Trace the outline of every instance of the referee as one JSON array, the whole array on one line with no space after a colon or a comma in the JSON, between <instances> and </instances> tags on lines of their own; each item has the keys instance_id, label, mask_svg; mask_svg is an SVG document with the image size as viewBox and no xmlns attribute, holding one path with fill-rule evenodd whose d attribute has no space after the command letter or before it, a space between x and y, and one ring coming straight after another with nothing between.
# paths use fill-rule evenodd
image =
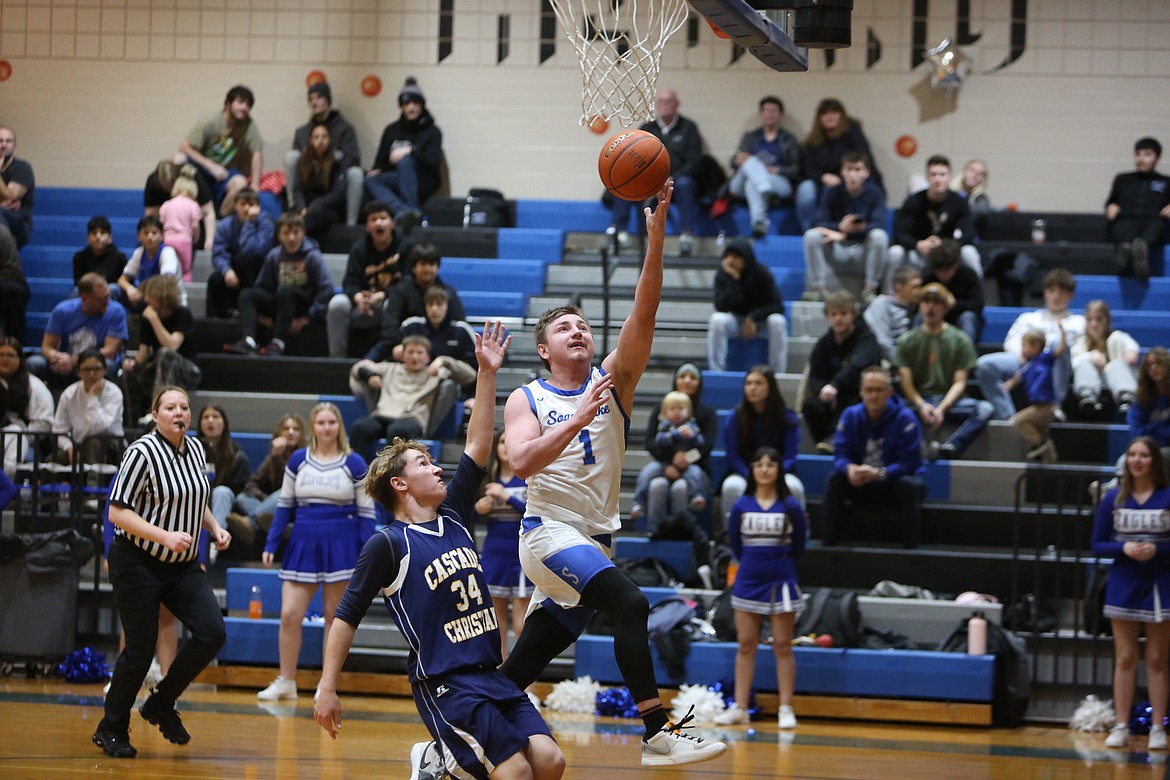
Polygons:
<instances>
[{"instance_id":1,"label":"referee","mask_svg":"<svg viewBox=\"0 0 1170 780\"><path fill-rule=\"evenodd\" d=\"M116 529L108 554L109 573L118 612L125 634L125 647L115 663L113 677L105 702L105 713L92 739L109 757L130 758L138 753L129 740L130 711L154 656L160 605L165 605L192 633L191 639L182 647L166 675L139 709L141 715L173 743L186 744L190 738L174 706L177 698L216 655L226 638L221 609L198 559L201 525L221 551L230 544L230 534L218 525L208 507L210 488L205 474L206 458L201 442L185 435L191 420L189 396L182 388L167 386L156 394L151 408L155 430L127 448L111 490L109 516Z\"/></svg>"}]
</instances>

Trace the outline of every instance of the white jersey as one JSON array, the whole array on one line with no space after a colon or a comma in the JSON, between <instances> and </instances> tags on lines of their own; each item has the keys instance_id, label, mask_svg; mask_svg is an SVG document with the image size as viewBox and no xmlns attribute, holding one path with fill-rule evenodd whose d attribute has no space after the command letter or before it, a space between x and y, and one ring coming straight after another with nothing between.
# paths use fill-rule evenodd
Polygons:
<instances>
[{"instance_id":1,"label":"white jersey","mask_svg":"<svg viewBox=\"0 0 1170 780\"><path fill-rule=\"evenodd\" d=\"M628 414L621 408L611 388L609 399L602 403L595 417L552 463L528 479L527 515L560 521L579 528L588 535L614 532L620 529L619 500L621 477L629 425ZM601 368L593 368L585 384L574 390L560 390L539 378L522 387L539 422L541 434L570 419L589 390L606 375Z\"/></svg>"}]
</instances>

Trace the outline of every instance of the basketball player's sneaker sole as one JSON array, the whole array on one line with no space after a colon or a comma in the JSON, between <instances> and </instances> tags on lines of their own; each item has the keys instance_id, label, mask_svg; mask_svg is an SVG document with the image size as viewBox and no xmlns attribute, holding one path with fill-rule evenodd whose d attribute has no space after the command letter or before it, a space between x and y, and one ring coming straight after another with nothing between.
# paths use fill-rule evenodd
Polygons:
<instances>
[{"instance_id":1,"label":"basketball player's sneaker sole","mask_svg":"<svg viewBox=\"0 0 1170 780\"><path fill-rule=\"evenodd\" d=\"M411 750L411 771L410 780L442 780L446 775L444 766L438 751L436 743L433 741L416 743Z\"/></svg>"}]
</instances>

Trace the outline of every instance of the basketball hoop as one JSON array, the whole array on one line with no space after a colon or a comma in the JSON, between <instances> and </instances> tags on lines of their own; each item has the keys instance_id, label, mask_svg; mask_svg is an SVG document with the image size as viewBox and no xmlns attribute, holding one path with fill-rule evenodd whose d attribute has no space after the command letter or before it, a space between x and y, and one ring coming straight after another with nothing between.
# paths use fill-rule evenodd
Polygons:
<instances>
[{"instance_id":1,"label":"basketball hoop","mask_svg":"<svg viewBox=\"0 0 1170 780\"><path fill-rule=\"evenodd\" d=\"M625 127L652 119L654 99L662 52L667 41L685 23L688 12L686 0L548 0L556 15L563 31L576 48L582 71L582 111L579 124L584 125L599 117L604 120L616 119Z\"/></svg>"}]
</instances>

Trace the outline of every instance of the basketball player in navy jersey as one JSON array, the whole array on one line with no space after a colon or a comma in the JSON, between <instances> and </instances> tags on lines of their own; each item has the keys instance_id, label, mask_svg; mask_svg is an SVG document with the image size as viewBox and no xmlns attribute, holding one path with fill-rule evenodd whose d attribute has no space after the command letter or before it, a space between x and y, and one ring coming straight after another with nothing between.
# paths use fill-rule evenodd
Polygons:
<instances>
[{"instance_id":1,"label":"basketball player in navy jersey","mask_svg":"<svg viewBox=\"0 0 1170 780\"><path fill-rule=\"evenodd\" d=\"M365 543L349 585L336 611L334 626L328 637L314 718L334 739L341 726L341 711L336 689L337 677L351 647L355 630L378 591L409 645L408 674L419 715L437 744L419 743L412 752L413 777L440 777L444 768L454 777L505 780L516 778L558 780L564 772L564 758L546 724L525 693L500 672L501 647L495 610L465 518L470 518L491 448L495 410L496 376L510 339L500 323L487 323L483 337L476 335L477 403L469 421L465 452L448 487L424 444L398 439L381 451L369 467L364 489L396 519ZM433 765L440 753L443 767Z\"/></svg>"},{"instance_id":2,"label":"basketball player in navy jersey","mask_svg":"<svg viewBox=\"0 0 1170 780\"><path fill-rule=\"evenodd\" d=\"M611 563L613 535L621 526L618 503L626 437L634 392L650 356L662 285L663 241L673 184L669 179L658 195L658 208L645 208L648 248L634 295L633 310L622 327L616 348L595 368L593 332L580 310L570 306L554 308L541 316L535 331L537 353L552 375L548 380L538 379L514 391L506 402L505 421L507 453L517 475L528 482L527 516L522 520L520 553L522 568L535 587L523 630L501 671L522 689L534 682L550 661L576 640L595 610L608 615L615 628L614 656L646 727L641 760L643 766L665 766L709 760L727 751L724 743L705 740L683 731L691 715L671 724L659 698L647 634L648 602L642 591Z\"/></svg>"}]
</instances>

